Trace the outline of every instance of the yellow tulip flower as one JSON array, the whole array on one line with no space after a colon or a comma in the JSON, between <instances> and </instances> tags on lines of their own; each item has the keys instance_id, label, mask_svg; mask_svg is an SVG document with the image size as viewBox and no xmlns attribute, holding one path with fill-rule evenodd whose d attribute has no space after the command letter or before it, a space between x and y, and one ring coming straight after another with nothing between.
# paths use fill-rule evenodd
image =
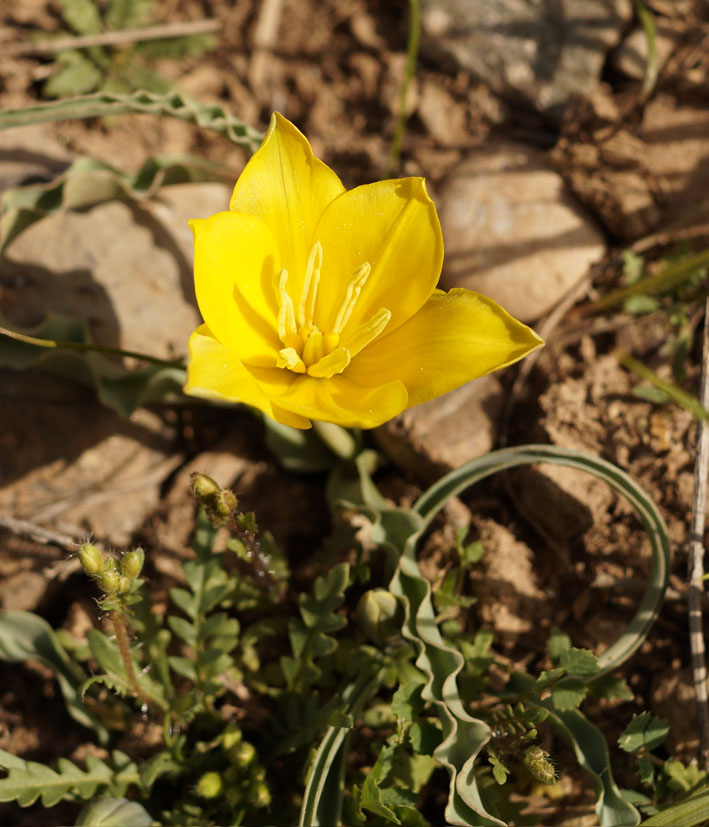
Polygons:
<instances>
[{"instance_id":1,"label":"yellow tulip flower","mask_svg":"<svg viewBox=\"0 0 709 827\"><path fill-rule=\"evenodd\" d=\"M309 142L292 123L276 112L262 144L239 176L227 211L190 222L195 238L195 281L197 300L205 323L192 334L185 392L194 396L254 406L278 422L304 430L315 419L348 427L374 428L409 407L430 400L477 377L517 361L542 344L541 338L488 298L464 289L436 290L443 259L443 242L437 214L421 177L382 181L346 190L335 173L314 155Z\"/></svg>"}]
</instances>

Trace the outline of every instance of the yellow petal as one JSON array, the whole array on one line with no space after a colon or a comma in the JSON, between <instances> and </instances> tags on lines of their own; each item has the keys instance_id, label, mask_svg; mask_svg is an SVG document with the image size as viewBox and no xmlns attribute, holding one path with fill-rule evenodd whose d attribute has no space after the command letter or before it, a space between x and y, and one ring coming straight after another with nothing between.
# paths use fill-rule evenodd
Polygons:
<instances>
[{"instance_id":1,"label":"yellow petal","mask_svg":"<svg viewBox=\"0 0 709 827\"><path fill-rule=\"evenodd\" d=\"M274 275L279 268L277 247L269 231L258 218L224 211L205 219L197 219L190 222L195 238L195 286L198 304L204 320L215 337L240 357L262 362L270 355L273 364L276 351L281 347L278 337L278 309L273 288Z\"/></svg>"},{"instance_id":2,"label":"yellow petal","mask_svg":"<svg viewBox=\"0 0 709 827\"><path fill-rule=\"evenodd\" d=\"M408 394L403 384L396 379L376 387L364 387L338 375L328 379L294 375L285 371L256 368L249 368L264 394L280 407L306 418L334 423L346 427L373 428L394 417L407 407Z\"/></svg>"},{"instance_id":3,"label":"yellow petal","mask_svg":"<svg viewBox=\"0 0 709 827\"><path fill-rule=\"evenodd\" d=\"M443 257L443 242L436 210L426 191L423 178L408 178L379 182L358 187L339 196L325 211L315 233L323 248L322 275L317 299L316 322L321 330L334 329L340 308L347 299L347 289L356 271L367 262L371 265L371 271L347 320L344 333L350 332L369 320L381 308L388 308L392 314L387 330L392 331L416 313L430 296L439 278Z\"/></svg>"},{"instance_id":4,"label":"yellow petal","mask_svg":"<svg viewBox=\"0 0 709 827\"><path fill-rule=\"evenodd\" d=\"M409 392L409 406L427 401L460 386L470 380L517 361L544 343L535 332L512 317L491 299L463 288L456 288L447 293L437 290L415 316L397 330L376 339L354 358L344 375L355 382L372 387L397 379L403 382Z\"/></svg>"},{"instance_id":5,"label":"yellow petal","mask_svg":"<svg viewBox=\"0 0 709 827\"><path fill-rule=\"evenodd\" d=\"M264 140L247 164L236 184L230 203L231 210L260 218L270 230L278 244L281 256L281 265L287 269L292 281L291 296L300 297L305 277L305 270L314 241L313 234L317 223L328 204L344 191L344 187L335 173L314 155L311 146L303 134L280 113L274 113Z\"/></svg>"},{"instance_id":6,"label":"yellow petal","mask_svg":"<svg viewBox=\"0 0 709 827\"><path fill-rule=\"evenodd\" d=\"M184 392L190 395L210 400L235 403L240 402L257 408L280 423L303 429L311 427L309 420L282 408L273 402L262 390L250 372L245 368L232 351L216 340L207 326L202 324L191 336L189 343L189 359Z\"/></svg>"}]
</instances>

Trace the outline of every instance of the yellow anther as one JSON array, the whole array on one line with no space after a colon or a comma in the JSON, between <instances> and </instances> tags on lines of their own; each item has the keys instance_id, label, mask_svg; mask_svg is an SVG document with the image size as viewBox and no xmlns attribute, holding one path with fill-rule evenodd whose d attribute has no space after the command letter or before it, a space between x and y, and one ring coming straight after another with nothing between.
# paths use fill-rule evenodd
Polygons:
<instances>
[{"instance_id":1,"label":"yellow anther","mask_svg":"<svg viewBox=\"0 0 709 827\"><path fill-rule=\"evenodd\" d=\"M387 325L391 318L391 311L386 308L380 308L367 322L362 324L345 339L344 344L353 358L356 355L373 340L380 335Z\"/></svg>"},{"instance_id":2,"label":"yellow anther","mask_svg":"<svg viewBox=\"0 0 709 827\"><path fill-rule=\"evenodd\" d=\"M316 363L308 367L307 371L308 375L314 378L324 378L328 379L337 374L341 373L349 364L351 360L350 354L346 348L342 347L324 356Z\"/></svg>"},{"instance_id":3,"label":"yellow anther","mask_svg":"<svg viewBox=\"0 0 709 827\"><path fill-rule=\"evenodd\" d=\"M345 297L337 315L335 322L332 329L333 333L341 334L353 311L362 290L371 272L371 266L368 262L364 262L355 272L347 286Z\"/></svg>"},{"instance_id":4,"label":"yellow anther","mask_svg":"<svg viewBox=\"0 0 709 827\"><path fill-rule=\"evenodd\" d=\"M306 366L303 361L298 355L297 351L291 347L280 349L276 362L276 366L280 368L286 368L296 373L306 373Z\"/></svg>"},{"instance_id":5,"label":"yellow anther","mask_svg":"<svg viewBox=\"0 0 709 827\"><path fill-rule=\"evenodd\" d=\"M313 322L316 301L322 263L322 246L319 241L314 244L309 256L306 271L298 312L298 321L299 325L304 326L309 322Z\"/></svg>"}]
</instances>

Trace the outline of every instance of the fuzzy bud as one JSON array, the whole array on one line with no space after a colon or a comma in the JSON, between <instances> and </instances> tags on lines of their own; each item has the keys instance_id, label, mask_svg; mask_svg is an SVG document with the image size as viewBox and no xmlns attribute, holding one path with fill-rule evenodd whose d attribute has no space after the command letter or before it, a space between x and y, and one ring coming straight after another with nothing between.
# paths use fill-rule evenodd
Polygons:
<instances>
[{"instance_id":1,"label":"fuzzy bud","mask_svg":"<svg viewBox=\"0 0 709 827\"><path fill-rule=\"evenodd\" d=\"M120 568L122 575L130 580L137 578L140 574L144 565L145 554L142 548L138 547L124 554L120 560Z\"/></svg>"},{"instance_id":2,"label":"fuzzy bud","mask_svg":"<svg viewBox=\"0 0 709 827\"><path fill-rule=\"evenodd\" d=\"M556 780L556 771L554 765L549 759L549 754L538 745L534 745L527 748L524 752L522 757L524 765L531 775L537 780L548 785L554 784Z\"/></svg>"},{"instance_id":3,"label":"fuzzy bud","mask_svg":"<svg viewBox=\"0 0 709 827\"><path fill-rule=\"evenodd\" d=\"M242 734L240 729L232 725L229 725L222 735L222 743L225 750L228 751L237 746L242 740Z\"/></svg>"},{"instance_id":4,"label":"fuzzy bud","mask_svg":"<svg viewBox=\"0 0 709 827\"><path fill-rule=\"evenodd\" d=\"M357 608L357 617L359 624L372 641L379 645L385 645L393 643L400 637L403 614L397 598L390 592L384 589L375 589L365 592L360 598Z\"/></svg>"},{"instance_id":5,"label":"fuzzy bud","mask_svg":"<svg viewBox=\"0 0 709 827\"><path fill-rule=\"evenodd\" d=\"M119 594L123 594L129 591L131 586L131 581L127 577L123 576L119 576L117 584L115 591Z\"/></svg>"},{"instance_id":6,"label":"fuzzy bud","mask_svg":"<svg viewBox=\"0 0 709 827\"><path fill-rule=\"evenodd\" d=\"M85 572L90 575L97 576L101 575L105 569L103 556L99 550L92 544L87 542L80 545L77 551L80 561Z\"/></svg>"},{"instance_id":7,"label":"fuzzy bud","mask_svg":"<svg viewBox=\"0 0 709 827\"><path fill-rule=\"evenodd\" d=\"M210 477L195 471L191 476L191 484L193 495L204 508L212 524L216 526L226 523L233 516L238 504L237 496L228 489L223 489Z\"/></svg>"},{"instance_id":8,"label":"fuzzy bud","mask_svg":"<svg viewBox=\"0 0 709 827\"><path fill-rule=\"evenodd\" d=\"M222 793L223 787L223 782L221 776L216 772L207 772L201 776L196 785L196 794L200 797L206 799L213 799L217 797Z\"/></svg>"},{"instance_id":9,"label":"fuzzy bud","mask_svg":"<svg viewBox=\"0 0 709 827\"><path fill-rule=\"evenodd\" d=\"M110 568L101 575L99 579L99 584L102 590L108 594L110 594L118 592L119 582L122 579L115 569Z\"/></svg>"},{"instance_id":10,"label":"fuzzy bud","mask_svg":"<svg viewBox=\"0 0 709 827\"><path fill-rule=\"evenodd\" d=\"M265 783L261 782L255 785L251 790L249 798L254 807L259 808L269 807L271 800L271 794L268 787Z\"/></svg>"},{"instance_id":11,"label":"fuzzy bud","mask_svg":"<svg viewBox=\"0 0 709 827\"><path fill-rule=\"evenodd\" d=\"M234 766L242 768L248 767L253 761L257 752L251 743L242 741L228 751L228 759Z\"/></svg>"}]
</instances>

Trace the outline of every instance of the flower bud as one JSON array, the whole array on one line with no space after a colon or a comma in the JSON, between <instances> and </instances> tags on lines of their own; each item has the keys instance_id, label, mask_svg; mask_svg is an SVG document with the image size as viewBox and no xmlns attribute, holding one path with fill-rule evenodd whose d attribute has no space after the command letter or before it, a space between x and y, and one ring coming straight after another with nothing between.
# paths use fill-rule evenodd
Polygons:
<instances>
[{"instance_id":1,"label":"flower bud","mask_svg":"<svg viewBox=\"0 0 709 827\"><path fill-rule=\"evenodd\" d=\"M225 730L221 738L224 749L228 751L237 746L242 741L242 731L233 725L231 723Z\"/></svg>"},{"instance_id":2,"label":"flower bud","mask_svg":"<svg viewBox=\"0 0 709 827\"><path fill-rule=\"evenodd\" d=\"M129 591L131 586L131 581L127 577L123 576L119 576L117 584L115 591L119 594L125 593Z\"/></svg>"},{"instance_id":3,"label":"flower bud","mask_svg":"<svg viewBox=\"0 0 709 827\"><path fill-rule=\"evenodd\" d=\"M357 608L357 617L359 624L372 641L379 645L387 645L393 643L400 637L403 614L401 607L395 595L384 589L375 589L365 592L360 598Z\"/></svg>"},{"instance_id":4,"label":"flower bud","mask_svg":"<svg viewBox=\"0 0 709 827\"><path fill-rule=\"evenodd\" d=\"M554 765L549 759L549 754L543 749L536 744L527 748L522 755L524 765L532 776L537 780L548 785L554 784L556 780L556 771Z\"/></svg>"},{"instance_id":5,"label":"flower bud","mask_svg":"<svg viewBox=\"0 0 709 827\"><path fill-rule=\"evenodd\" d=\"M260 782L252 787L249 798L254 807L259 808L263 808L269 806L271 802L271 794L267 784Z\"/></svg>"},{"instance_id":6,"label":"flower bud","mask_svg":"<svg viewBox=\"0 0 709 827\"><path fill-rule=\"evenodd\" d=\"M223 782L221 776L216 772L207 772L201 776L196 785L196 792L199 797L206 799L212 799L218 797L221 793L223 789Z\"/></svg>"},{"instance_id":7,"label":"flower bud","mask_svg":"<svg viewBox=\"0 0 709 827\"><path fill-rule=\"evenodd\" d=\"M144 550L139 547L124 554L120 560L120 569L123 575L130 580L137 578L140 574L144 563L145 555Z\"/></svg>"},{"instance_id":8,"label":"flower bud","mask_svg":"<svg viewBox=\"0 0 709 827\"><path fill-rule=\"evenodd\" d=\"M244 768L248 766L252 763L256 755L256 751L251 743L242 741L228 751L228 759L234 766Z\"/></svg>"},{"instance_id":9,"label":"flower bud","mask_svg":"<svg viewBox=\"0 0 709 827\"><path fill-rule=\"evenodd\" d=\"M210 477L195 471L191 476L191 483L192 491L197 500L204 508L212 524L216 526L226 523L233 515L236 510L238 502L234 493L228 489L223 489Z\"/></svg>"},{"instance_id":10,"label":"flower bud","mask_svg":"<svg viewBox=\"0 0 709 827\"><path fill-rule=\"evenodd\" d=\"M92 544L87 542L80 545L77 551L80 561L85 572L90 575L97 576L102 574L104 570L104 561L103 556L99 550Z\"/></svg>"},{"instance_id":11,"label":"flower bud","mask_svg":"<svg viewBox=\"0 0 709 827\"><path fill-rule=\"evenodd\" d=\"M99 577L99 584L102 590L108 594L115 593L118 591L119 581L122 579L118 573L113 569L108 569Z\"/></svg>"},{"instance_id":12,"label":"flower bud","mask_svg":"<svg viewBox=\"0 0 709 827\"><path fill-rule=\"evenodd\" d=\"M194 471L191 475L191 486L193 494L197 500L201 502L215 496L219 493L220 488L216 482L210 477L204 474Z\"/></svg>"}]
</instances>

